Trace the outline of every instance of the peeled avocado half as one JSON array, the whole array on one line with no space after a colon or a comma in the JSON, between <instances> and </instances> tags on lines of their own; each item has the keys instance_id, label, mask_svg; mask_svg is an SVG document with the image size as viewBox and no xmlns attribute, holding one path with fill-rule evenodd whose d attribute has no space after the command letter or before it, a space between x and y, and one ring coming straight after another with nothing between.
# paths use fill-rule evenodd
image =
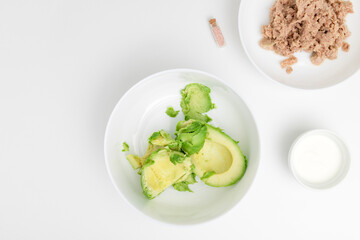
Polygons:
<instances>
[{"instance_id":1,"label":"peeled avocado half","mask_svg":"<svg viewBox=\"0 0 360 240\"><path fill-rule=\"evenodd\" d=\"M196 183L196 175L209 186L218 187L224 187L234 184L242 178L246 170L247 164L246 158L235 141L220 129L207 123L212 119L204 114L215 107L211 100L209 88L199 83L190 83L181 92L182 98L180 104L185 117L185 121L179 121L176 127L175 136L175 140L168 133L163 130L153 133L148 140L148 147L143 157L128 154L127 158L134 169L140 168L139 173L141 176L141 185L145 196L150 199L153 199L171 185L178 191L187 191L192 192L188 185Z\"/></svg>"},{"instance_id":2,"label":"peeled avocado half","mask_svg":"<svg viewBox=\"0 0 360 240\"><path fill-rule=\"evenodd\" d=\"M208 185L216 187L223 187L231 185L240 180L246 171L247 161L236 142L231 138L219 129L207 124L207 136L203 146L199 153L194 154L191 156L192 162L195 167L194 172Z\"/></svg>"},{"instance_id":3,"label":"peeled avocado half","mask_svg":"<svg viewBox=\"0 0 360 240\"><path fill-rule=\"evenodd\" d=\"M182 150L190 155L192 162L194 165L194 173L198 176L208 185L216 187L222 187L232 185L241 179L245 172L247 164L246 160L237 143L220 129L196 120L190 120L186 121L180 121L177 126L176 138L180 143Z\"/></svg>"}]
</instances>

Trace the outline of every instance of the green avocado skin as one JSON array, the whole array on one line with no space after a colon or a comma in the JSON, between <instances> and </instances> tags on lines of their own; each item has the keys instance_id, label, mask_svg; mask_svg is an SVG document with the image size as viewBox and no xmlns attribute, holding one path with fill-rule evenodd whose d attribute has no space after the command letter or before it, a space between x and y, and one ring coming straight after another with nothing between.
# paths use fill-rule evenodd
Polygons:
<instances>
[{"instance_id":1,"label":"green avocado skin","mask_svg":"<svg viewBox=\"0 0 360 240\"><path fill-rule=\"evenodd\" d=\"M155 198L155 197L148 193L148 192L147 188L145 188L142 182L144 181L141 181L141 187L143 190L143 194L144 194L146 198L150 199L150 200Z\"/></svg>"},{"instance_id":2,"label":"green avocado skin","mask_svg":"<svg viewBox=\"0 0 360 240\"><path fill-rule=\"evenodd\" d=\"M147 197L146 198L150 199L150 200L155 198L155 196L152 196L149 192L146 186L144 186L143 181L144 183L143 174L141 177L141 186L143 190L143 194Z\"/></svg>"},{"instance_id":3,"label":"green avocado skin","mask_svg":"<svg viewBox=\"0 0 360 240\"><path fill-rule=\"evenodd\" d=\"M150 200L155 198L157 196L153 196L145 185L146 179L144 174L141 174L141 176L140 181L143 192L144 195ZM157 149L159 150L154 151L146 160L144 164L141 169L141 172L143 172L145 168L146 168L155 163L153 159L152 161L152 157L158 153L161 149Z\"/></svg>"}]
</instances>

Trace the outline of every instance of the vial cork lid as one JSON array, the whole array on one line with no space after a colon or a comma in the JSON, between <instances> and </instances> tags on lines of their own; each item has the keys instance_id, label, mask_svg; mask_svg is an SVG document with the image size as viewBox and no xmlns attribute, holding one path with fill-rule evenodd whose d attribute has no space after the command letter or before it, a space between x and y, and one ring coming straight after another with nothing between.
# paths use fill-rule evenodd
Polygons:
<instances>
[{"instance_id":1,"label":"vial cork lid","mask_svg":"<svg viewBox=\"0 0 360 240\"><path fill-rule=\"evenodd\" d=\"M213 18L209 20L209 22L212 26L216 26L217 24L216 25L216 20L217 19Z\"/></svg>"}]
</instances>

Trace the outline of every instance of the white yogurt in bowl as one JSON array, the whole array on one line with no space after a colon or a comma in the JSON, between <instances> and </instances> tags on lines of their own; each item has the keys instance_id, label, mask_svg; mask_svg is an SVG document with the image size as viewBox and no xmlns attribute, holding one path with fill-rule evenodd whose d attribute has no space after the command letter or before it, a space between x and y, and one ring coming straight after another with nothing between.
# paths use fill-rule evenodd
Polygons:
<instances>
[{"instance_id":1,"label":"white yogurt in bowl","mask_svg":"<svg viewBox=\"0 0 360 240\"><path fill-rule=\"evenodd\" d=\"M301 183L311 188L322 189L328 188L334 186L342 180L346 175L348 171L350 163L350 154L345 144L337 135L330 131L326 130L313 130L300 135L294 142L289 153L289 165L296 179Z\"/></svg>"}]
</instances>

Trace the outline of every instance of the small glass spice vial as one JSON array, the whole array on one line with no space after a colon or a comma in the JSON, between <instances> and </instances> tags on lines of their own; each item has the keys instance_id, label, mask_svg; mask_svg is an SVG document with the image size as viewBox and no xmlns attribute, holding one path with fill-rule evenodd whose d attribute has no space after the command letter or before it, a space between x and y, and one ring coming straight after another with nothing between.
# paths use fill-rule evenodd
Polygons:
<instances>
[{"instance_id":1,"label":"small glass spice vial","mask_svg":"<svg viewBox=\"0 0 360 240\"><path fill-rule=\"evenodd\" d=\"M219 26L218 26L215 18L213 18L209 20L209 22L211 26L211 30L214 38L218 46L221 47L225 46L225 41L221 30Z\"/></svg>"}]
</instances>

